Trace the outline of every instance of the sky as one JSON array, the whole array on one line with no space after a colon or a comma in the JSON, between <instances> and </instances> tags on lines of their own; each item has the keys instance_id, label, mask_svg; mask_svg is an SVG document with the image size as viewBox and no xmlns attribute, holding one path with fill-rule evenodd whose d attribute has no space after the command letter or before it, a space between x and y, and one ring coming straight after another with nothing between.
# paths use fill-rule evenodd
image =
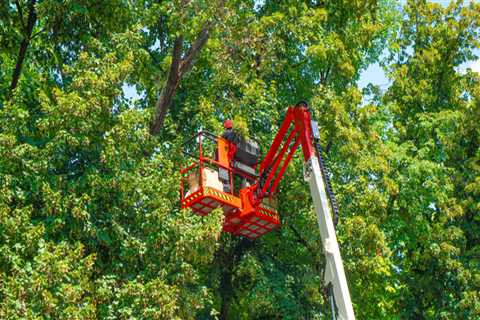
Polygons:
<instances>
[{"instance_id":1,"label":"sky","mask_svg":"<svg viewBox=\"0 0 480 320\"><path fill-rule=\"evenodd\" d=\"M382 69L378 63L375 63L370 65L367 69L362 72L358 83L360 88L364 88L370 83L381 87L382 90L386 89L390 84L383 69ZM476 59L478 60L473 61L469 61L464 63L458 67L459 72L464 72L468 68L473 69L471 70L480 73L480 58ZM480 53L480 49L473 50L476 55L480 57Z\"/></svg>"},{"instance_id":2,"label":"sky","mask_svg":"<svg viewBox=\"0 0 480 320\"><path fill-rule=\"evenodd\" d=\"M383 90L389 87L389 82L386 76L384 71L378 63L370 65L367 69L363 71L361 75L358 83L360 88L364 88L370 83L381 87L382 91ZM468 68L471 68L472 70L480 73L480 58L475 61L469 61L461 65L458 69L460 71L464 71ZM428 2L438 3L446 7L450 2L450 0L431 0ZM474 50L475 54L480 57L480 48L476 50ZM406 0L401 0L399 5L404 5L406 2ZM477 0L465 0L466 4L473 1L479 1Z\"/></svg>"},{"instance_id":3,"label":"sky","mask_svg":"<svg viewBox=\"0 0 480 320\"><path fill-rule=\"evenodd\" d=\"M382 90L388 87L389 83L384 71L377 62L370 65L367 69L362 72L358 83L360 88L364 88L370 83L381 87Z\"/></svg>"}]
</instances>

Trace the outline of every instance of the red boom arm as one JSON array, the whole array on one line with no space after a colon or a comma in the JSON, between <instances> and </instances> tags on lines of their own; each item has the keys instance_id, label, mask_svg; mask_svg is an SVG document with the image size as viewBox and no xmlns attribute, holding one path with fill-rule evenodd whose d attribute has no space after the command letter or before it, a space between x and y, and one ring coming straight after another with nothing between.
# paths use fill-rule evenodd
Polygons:
<instances>
[{"instance_id":1,"label":"red boom arm","mask_svg":"<svg viewBox=\"0 0 480 320\"><path fill-rule=\"evenodd\" d=\"M260 178L256 196L257 203L261 201L264 197L274 194L279 183L298 146L301 144L305 160L309 160L314 154L314 149L312 139L311 118L307 103L301 102L294 106L288 108L285 118L267 154L260 165L259 172Z\"/></svg>"}]
</instances>

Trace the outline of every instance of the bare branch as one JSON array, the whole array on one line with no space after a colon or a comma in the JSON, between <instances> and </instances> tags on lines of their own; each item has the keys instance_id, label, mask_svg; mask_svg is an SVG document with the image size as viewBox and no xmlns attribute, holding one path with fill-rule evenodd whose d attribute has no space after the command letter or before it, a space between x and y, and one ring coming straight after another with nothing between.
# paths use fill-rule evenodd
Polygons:
<instances>
[{"instance_id":1,"label":"bare branch","mask_svg":"<svg viewBox=\"0 0 480 320\"><path fill-rule=\"evenodd\" d=\"M183 45L183 37L178 37L175 42L172 54L172 63L169 72L167 82L156 103L155 110L155 115L150 127L150 133L153 135L158 134L163 126L164 119L171 104L179 83L185 74L190 71L196 58L203 47L207 42L209 38L211 30L215 22L218 17L214 16L212 20L205 23L202 29L199 33L195 41L193 42L183 58L180 58ZM220 17L224 15L224 6L225 0L220 0L217 4L217 13ZM190 1L186 0L183 5L187 5Z\"/></svg>"},{"instance_id":2,"label":"bare branch","mask_svg":"<svg viewBox=\"0 0 480 320\"><path fill-rule=\"evenodd\" d=\"M183 45L183 36L179 36L175 41L172 53L172 60L167 82L158 99L155 108L155 116L150 128L150 134L158 134L162 128L165 117L175 94L181 79L191 68L196 57L208 40L212 23L206 23L186 54L184 58L181 57L181 53Z\"/></svg>"},{"instance_id":3,"label":"bare branch","mask_svg":"<svg viewBox=\"0 0 480 320\"><path fill-rule=\"evenodd\" d=\"M180 69L182 75L190 70L196 57L202 48L208 40L210 31L212 24L207 22L207 25L202 29L194 43L192 44L187 53L183 59L181 64Z\"/></svg>"},{"instance_id":4,"label":"bare branch","mask_svg":"<svg viewBox=\"0 0 480 320\"><path fill-rule=\"evenodd\" d=\"M164 119L170 105L179 83L181 75L179 71L181 62L181 53L184 40L183 41L183 36L180 36L175 39L172 55L172 60L167 81L167 82L158 99L155 108L155 116L150 128L150 134L158 134L160 130L163 125Z\"/></svg>"}]
</instances>

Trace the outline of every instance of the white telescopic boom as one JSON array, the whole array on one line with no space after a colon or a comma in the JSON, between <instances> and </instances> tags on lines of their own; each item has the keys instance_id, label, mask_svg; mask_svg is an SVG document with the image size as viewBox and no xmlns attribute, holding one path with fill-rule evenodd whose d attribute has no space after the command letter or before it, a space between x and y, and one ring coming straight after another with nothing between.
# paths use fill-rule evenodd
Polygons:
<instances>
[{"instance_id":1,"label":"white telescopic boom","mask_svg":"<svg viewBox=\"0 0 480 320\"><path fill-rule=\"evenodd\" d=\"M316 213L326 260L325 281L326 284L332 284L335 303L338 309L338 319L343 320L354 320L355 318L351 300L338 244L328 202L328 198L325 189L325 183L321 171L317 156L313 155L305 164L305 178L309 183L311 193Z\"/></svg>"}]
</instances>

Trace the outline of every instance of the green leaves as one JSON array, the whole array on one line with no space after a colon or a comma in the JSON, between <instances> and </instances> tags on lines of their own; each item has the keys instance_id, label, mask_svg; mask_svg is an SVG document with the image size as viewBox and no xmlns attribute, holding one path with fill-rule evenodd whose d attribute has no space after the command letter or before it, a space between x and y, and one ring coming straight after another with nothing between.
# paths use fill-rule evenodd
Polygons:
<instances>
[{"instance_id":1,"label":"green leaves","mask_svg":"<svg viewBox=\"0 0 480 320\"><path fill-rule=\"evenodd\" d=\"M95 314L95 308L91 293L93 288L89 279L93 271L94 255L84 256L82 245L78 244L69 245L63 242L56 244L41 240L35 245L37 249L33 252L32 259L27 262L15 262L10 265L16 277L4 277L7 275L2 273L3 290L8 289L8 293L2 301L0 307L1 318L32 318L41 316L62 319L78 319L93 318Z\"/></svg>"},{"instance_id":2,"label":"green leaves","mask_svg":"<svg viewBox=\"0 0 480 320\"><path fill-rule=\"evenodd\" d=\"M384 97L386 103L394 103L393 114L395 134L405 147L401 154L402 161L396 163L397 179L401 187L395 199L394 212L408 224L412 221L414 227L405 229L408 241L401 240L406 249L399 248L397 255L402 256L395 263L401 270L398 279L405 279L403 302L409 312L428 318L468 318L476 316L475 301L470 308L462 304L462 295L471 290L471 283L465 282L465 274L478 273L478 269L467 262L466 247L475 246L476 237L471 232L478 227L473 222L467 198L462 190L477 173L466 167L474 155L467 145L478 139L470 130L467 118L471 117L467 111L474 102L467 92L474 92L474 86L466 85L468 76L457 71L459 65L472 55L472 45L479 31L477 6L464 7L460 4L451 4L448 8L437 5L409 3L406 9L408 16L402 23L403 36L397 42L401 48L398 58L392 59L392 74L393 84ZM420 292L423 298L418 302Z\"/></svg>"}]
</instances>

